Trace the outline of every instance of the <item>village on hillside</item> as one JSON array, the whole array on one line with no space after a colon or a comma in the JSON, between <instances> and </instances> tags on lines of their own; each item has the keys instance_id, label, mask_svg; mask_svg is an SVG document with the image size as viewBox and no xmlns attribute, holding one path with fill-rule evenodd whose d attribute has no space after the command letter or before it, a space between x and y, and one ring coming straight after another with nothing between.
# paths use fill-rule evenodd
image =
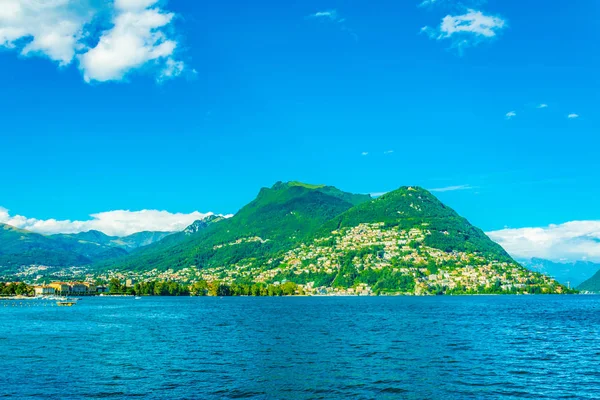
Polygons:
<instances>
[{"instance_id":1,"label":"village on hillside","mask_svg":"<svg viewBox=\"0 0 600 400\"><path fill-rule=\"evenodd\" d=\"M479 254L453 251L446 252L424 245L425 239L430 233L427 225L407 230L387 226L383 223L364 224L332 231L330 236L314 239L310 245L302 244L284 253L279 257L266 260L247 259L237 264L202 269L192 265L178 270L122 271L113 270L96 273L80 267L58 269L42 266L25 267L15 275L17 279L34 285L34 295L73 295L77 296L110 294L110 282L120 282L119 291L134 287L135 283L152 282L174 282L190 286L201 281L226 285L235 285L241 282L252 285L279 286L291 282L295 284L295 294L313 295L413 295L507 293L563 293L566 289L547 276L527 270L516 263L495 260ZM223 244L218 247L233 246L251 242L266 243L268 239L250 237Z\"/></svg>"}]
</instances>

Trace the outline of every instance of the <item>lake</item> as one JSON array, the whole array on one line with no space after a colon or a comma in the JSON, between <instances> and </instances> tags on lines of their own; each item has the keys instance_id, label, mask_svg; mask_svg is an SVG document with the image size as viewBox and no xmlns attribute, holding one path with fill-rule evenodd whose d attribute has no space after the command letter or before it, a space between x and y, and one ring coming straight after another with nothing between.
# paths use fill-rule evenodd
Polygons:
<instances>
[{"instance_id":1,"label":"lake","mask_svg":"<svg viewBox=\"0 0 600 400\"><path fill-rule=\"evenodd\" d=\"M265 298L85 298L73 307L51 307L51 303L24 301L22 307L11 307L11 302L0 301L0 397L17 398L177 398L219 399L236 398L273 399L366 399L559 398L600 399L600 296L456 296L452 297L315 297Z\"/></svg>"}]
</instances>

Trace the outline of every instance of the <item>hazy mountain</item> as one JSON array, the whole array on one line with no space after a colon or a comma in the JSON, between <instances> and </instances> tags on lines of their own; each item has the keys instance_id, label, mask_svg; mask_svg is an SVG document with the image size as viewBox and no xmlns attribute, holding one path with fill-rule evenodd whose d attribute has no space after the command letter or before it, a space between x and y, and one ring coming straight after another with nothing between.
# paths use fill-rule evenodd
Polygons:
<instances>
[{"instance_id":1,"label":"hazy mountain","mask_svg":"<svg viewBox=\"0 0 600 400\"><path fill-rule=\"evenodd\" d=\"M600 293L600 268L596 273L596 274L578 286L577 289L581 291L584 291Z\"/></svg>"},{"instance_id":2,"label":"hazy mountain","mask_svg":"<svg viewBox=\"0 0 600 400\"><path fill-rule=\"evenodd\" d=\"M17 266L38 264L52 266L62 266L85 265L100 260L122 256L127 253L123 250L97 243L74 239L67 237L51 237L23 230L4 224L0 224L0 266Z\"/></svg>"},{"instance_id":3,"label":"hazy mountain","mask_svg":"<svg viewBox=\"0 0 600 400\"><path fill-rule=\"evenodd\" d=\"M59 234L51 235L50 238L61 239L67 239L76 240L82 243L94 243L99 245L123 249L129 251L155 243L174 233L175 232L155 232L145 231L122 237L107 235L99 231L93 230L74 234Z\"/></svg>"},{"instance_id":4,"label":"hazy mountain","mask_svg":"<svg viewBox=\"0 0 600 400\"><path fill-rule=\"evenodd\" d=\"M572 287L576 287L586 280L593 276L596 272L600 270L600 264L586 261L566 262L565 263L555 262L539 258L531 258L533 259L519 260L521 264L531 270L545 274L552 277L565 285Z\"/></svg>"}]
</instances>

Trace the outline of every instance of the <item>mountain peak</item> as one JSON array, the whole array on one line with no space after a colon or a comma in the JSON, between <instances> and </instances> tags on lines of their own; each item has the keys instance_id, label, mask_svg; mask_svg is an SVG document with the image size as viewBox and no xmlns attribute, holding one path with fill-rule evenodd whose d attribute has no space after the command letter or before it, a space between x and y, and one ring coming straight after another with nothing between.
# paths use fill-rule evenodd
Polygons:
<instances>
[{"instance_id":1,"label":"mountain peak","mask_svg":"<svg viewBox=\"0 0 600 400\"><path fill-rule=\"evenodd\" d=\"M210 225L221 221L227 218L223 217L225 216L210 214L202 219L195 221L190 225L183 231L185 235L191 235L197 233Z\"/></svg>"},{"instance_id":2,"label":"mountain peak","mask_svg":"<svg viewBox=\"0 0 600 400\"><path fill-rule=\"evenodd\" d=\"M326 185L320 184L313 184L305 183L298 181L287 181L289 182L278 181L270 188L273 190L279 190L286 189L294 187L302 187L302 188L314 190L324 188L326 187Z\"/></svg>"}]
</instances>

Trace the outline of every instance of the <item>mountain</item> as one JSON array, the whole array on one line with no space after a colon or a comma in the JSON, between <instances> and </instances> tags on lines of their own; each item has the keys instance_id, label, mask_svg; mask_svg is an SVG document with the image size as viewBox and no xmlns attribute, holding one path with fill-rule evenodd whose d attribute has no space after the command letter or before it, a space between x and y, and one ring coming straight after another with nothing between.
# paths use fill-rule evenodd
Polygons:
<instances>
[{"instance_id":1,"label":"mountain","mask_svg":"<svg viewBox=\"0 0 600 400\"><path fill-rule=\"evenodd\" d=\"M51 235L50 238L61 239L70 239L75 240L81 243L94 243L99 245L131 251L157 242L174 233L175 232L155 232L147 231L135 233L131 235L122 237L107 235L99 231L93 230L74 234L59 234Z\"/></svg>"},{"instance_id":2,"label":"mountain","mask_svg":"<svg viewBox=\"0 0 600 400\"><path fill-rule=\"evenodd\" d=\"M61 266L84 265L92 263L93 261L121 256L125 253L124 250L112 248L95 243L80 241L68 238L55 238L23 230L4 224L0 224L0 266L7 267L14 267L25 265L41 264L51 266Z\"/></svg>"},{"instance_id":3,"label":"mountain","mask_svg":"<svg viewBox=\"0 0 600 400\"><path fill-rule=\"evenodd\" d=\"M143 279L147 276L155 276L155 268L176 279L194 281L200 279L235 284L274 284L293 281L309 293L453 294L470 293L562 293L568 290L550 278L524 268L517 263L497 244L426 190L416 187L403 187L375 199L365 195L353 195L330 186L305 184L298 182L278 182L273 187L261 189L257 197L231 218L195 230L178 243L166 244L171 237L135 252L130 256L105 264L105 269L116 270Z\"/></svg>"},{"instance_id":4,"label":"mountain","mask_svg":"<svg viewBox=\"0 0 600 400\"><path fill-rule=\"evenodd\" d=\"M91 231L74 234L43 235L20 229L4 224L0 224L0 267L13 270L21 266L40 265L57 267L86 266L97 262L124 257L128 252L159 241L172 234L172 232L142 232L124 237L109 236L99 231Z\"/></svg>"},{"instance_id":5,"label":"mountain","mask_svg":"<svg viewBox=\"0 0 600 400\"><path fill-rule=\"evenodd\" d=\"M358 204L371 200L370 195L356 195L344 192L334 187L322 185L309 185L298 182L277 182L273 187L261 189L257 197L230 219L216 219L195 223L183 232L186 237L179 234L168 237L164 240L135 252L131 256L113 263L103 263L103 267L124 270L179 269L195 265L211 266L232 263L248 257L256 257L265 253L276 252L305 237L321 226L325 222ZM227 246L227 243L239 241L238 246Z\"/></svg>"},{"instance_id":6,"label":"mountain","mask_svg":"<svg viewBox=\"0 0 600 400\"><path fill-rule=\"evenodd\" d=\"M580 284L577 288L577 290L582 291L600 293L600 269L596 272L597 273L584 282Z\"/></svg>"},{"instance_id":7,"label":"mountain","mask_svg":"<svg viewBox=\"0 0 600 400\"><path fill-rule=\"evenodd\" d=\"M471 225L467 220L445 205L429 192L421 188L415 187L403 187L397 190L385 194L370 202L359 205L347 211L331 221L321 230L322 235L333 229L348 228L354 227L364 223L383 223L389 227L397 227L404 230L426 226L429 232L424 239L424 244L447 252L458 251L477 252L492 256L504 261L512 261L512 259L501 246L490 240L483 231Z\"/></svg>"},{"instance_id":8,"label":"mountain","mask_svg":"<svg viewBox=\"0 0 600 400\"><path fill-rule=\"evenodd\" d=\"M520 263L531 270L545 274L554 278L563 284L568 285L571 287L576 287L586 280L592 277L596 272L600 270L600 264L586 261L581 261L561 263L538 258L533 258L531 259L519 260Z\"/></svg>"},{"instance_id":9,"label":"mountain","mask_svg":"<svg viewBox=\"0 0 600 400\"><path fill-rule=\"evenodd\" d=\"M225 217L217 215L209 215L203 219L196 221L190 225L182 232L184 236L188 236L196 234L201 231L205 229L212 224L225 220Z\"/></svg>"}]
</instances>

